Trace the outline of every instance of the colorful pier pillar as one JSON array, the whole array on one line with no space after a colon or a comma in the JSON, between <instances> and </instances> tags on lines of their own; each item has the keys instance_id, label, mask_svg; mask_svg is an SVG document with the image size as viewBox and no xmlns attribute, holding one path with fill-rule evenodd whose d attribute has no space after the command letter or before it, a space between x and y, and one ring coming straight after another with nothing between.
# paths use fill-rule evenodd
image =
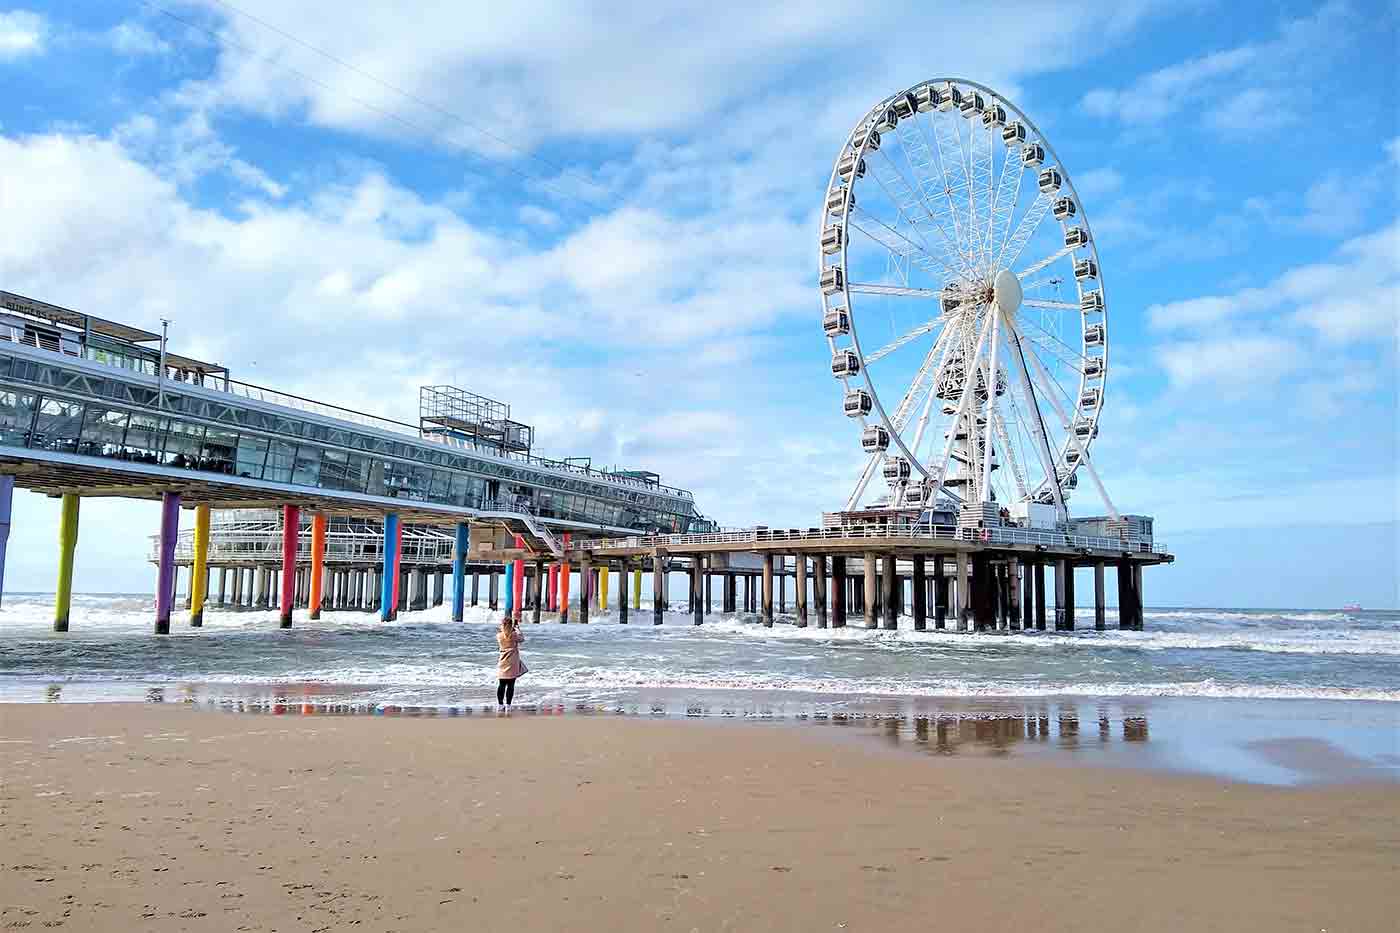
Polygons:
<instances>
[{"instance_id":1,"label":"colorful pier pillar","mask_svg":"<svg viewBox=\"0 0 1400 933\"><path fill-rule=\"evenodd\" d=\"M568 623L570 576L570 568L568 562L564 560L559 567L559 622ZM562 536L564 549L566 553L571 543L571 536L568 532Z\"/></svg>"},{"instance_id":2,"label":"colorful pier pillar","mask_svg":"<svg viewBox=\"0 0 1400 933\"><path fill-rule=\"evenodd\" d=\"M14 483L14 476L6 474L0 476L0 599L3 599L3 586L6 552L10 529Z\"/></svg>"},{"instance_id":3,"label":"colorful pier pillar","mask_svg":"<svg viewBox=\"0 0 1400 933\"><path fill-rule=\"evenodd\" d=\"M387 622L397 617L397 578L399 531L399 516L391 513L385 516L384 525L383 559L380 602L381 620Z\"/></svg>"},{"instance_id":4,"label":"colorful pier pillar","mask_svg":"<svg viewBox=\"0 0 1400 933\"><path fill-rule=\"evenodd\" d=\"M470 525L464 521L456 525L453 562L452 619L457 622L464 621L465 595L465 567L470 544Z\"/></svg>"},{"instance_id":5,"label":"colorful pier pillar","mask_svg":"<svg viewBox=\"0 0 1400 933\"><path fill-rule=\"evenodd\" d=\"M395 550L393 570L393 612L392 619L396 619L399 611L403 604L405 594L401 592L405 585L404 574L402 570L403 556L403 524L401 520L397 520L395 524Z\"/></svg>"},{"instance_id":6,"label":"colorful pier pillar","mask_svg":"<svg viewBox=\"0 0 1400 933\"><path fill-rule=\"evenodd\" d=\"M162 495L162 513L158 553L158 574L156 600L155 634L162 635L169 633L171 611L174 598L175 570L174 556L178 532L181 497L179 493L166 491Z\"/></svg>"},{"instance_id":7,"label":"colorful pier pillar","mask_svg":"<svg viewBox=\"0 0 1400 933\"><path fill-rule=\"evenodd\" d=\"M515 604L515 584L516 567L514 561L508 561L505 567L505 602L504 611L507 616L513 617Z\"/></svg>"},{"instance_id":8,"label":"colorful pier pillar","mask_svg":"<svg viewBox=\"0 0 1400 933\"><path fill-rule=\"evenodd\" d=\"M54 632L68 632L69 626L75 551L78 535L79 503L78 494L69 492L62 495L59 533L60 545L59 565L55 609Z\"/></svg>"},{"instance_id":9,"label":"colorful pier pillar","mask_svg":"<svg viewBox=\"0 0 1400 933\"><path fill-rule=\"evenodd\" d=\"M191 627L202 627L204 608L207 600L208 578L208 557L210 534L210 507L207 503L196 506L195 519L194 552L191 583L190 620Z\"/></svg>"},{"instance_id":10,"label":"colorful pier pillar","mask_svg":"<svg viewBox=\"0 0 1400 933\"><path fill-rule=\"evenodd\" d=\"M328 521L326 514L316 513L312 518L311 560L308 602L308 615L311 620L319 620L324 596L324 562Z\"/></svg>"},{"instance_id":11,"label":"colorful pier pillar","mask_svg":"<svg viewBox=\"0 0 1400 933\"><path fill-rule=\"evenodd\" d=\"M514 570L512 579L513 595L512 607L513 611L513 618L518 622L522 619L524 603L525 565L523 558L517 558L513 563ZM522 552L526 546L522 535L515 535L515 547Z\"/></svg>"},{"instance_id":12,"label":"colorful pier pillar","mask_svg":"<svg viewBox=\"0 0 1400 933\"><path fill-rule=\"evenodd\" d=\"M609 600L609 586L610 568L605 562L599 569L599 609L604 612L608 610Z\"/></svg>"},{"instance_id":13,"label":"colorful pier pillar","mask_svg":"<svg viewBox=\"0 0 1400 933\"><path fill-rule=\"evenodd\" d=\"M640 566L633 571L632 590L633 595L632 600L633 605L640 610L641 606L641 596L642 576L643 572Z\"/></svg>"},{"instance_id":14,"label":"colorful pier pillar","mask_svg":"<svg viewBox=\"0 0 1400 933\"><path fill-rule=\"evenodd\" d=\"M549 568L547 607L550 612L558 612L559 564L554 562Z\"/></svg>"},{"instance_id":15,"label":"colorful pier pillar","mask_svg":"<svg viewBox=\"0 0 1400 933\"><path fill-rule=\"evenodd\" d=\"M294 505L283 505L282 565L280 580L280 627L291 628L295 601L296 567L299 538L300 508Z\"/></svg>"}]
</instances>

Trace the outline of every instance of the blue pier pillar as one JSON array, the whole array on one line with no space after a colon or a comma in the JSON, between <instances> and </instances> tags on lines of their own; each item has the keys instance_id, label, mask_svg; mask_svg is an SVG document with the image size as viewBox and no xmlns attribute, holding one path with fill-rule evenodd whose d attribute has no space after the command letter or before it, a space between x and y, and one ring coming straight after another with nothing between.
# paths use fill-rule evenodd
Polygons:
<instances>
[{"instance_id":1,"label":"blue pier pillar","mask_svg":"<svg viewBox=\"0 0 1400 933\"><path fill-rule=\"evenodd\" d=\"M470 543L470 528L468 523L462 522L457 524L455 531L455 544L453 560L453 578L452 617L453 621L460 622L464 620L465 595L465 566Z\"/></svg>"},{"instance_id":2,"label":"blue pier pillar","mask_svg":"<svg viewBox=\"0 0 1400 933\"><path fill-rule=\"evenodd\" d=\"M513 618L514 606L514 582L516 569L514 560L506 563L505 586L505 600L504 611L507 616Z\"/></svg>"},{"instance_id":3,"label":"blue pier pillar","mask_svg":"<svg viewBox=\"0 0 1400 933\"><path fill-rule=\"evenodd\" d=\"M3 600L3 588L6 552L10 529L12 509L12 502L14 486L14 477L10 475L0 475L0 600Z\"/></svg>"},{"instance_id":4,"label":"blue pier pillar","mask_svg":"<svg viewBox=\"0 0 1400 933\"><path fill-rule=\"evenodd\" d=\"M380 604L382 621L391 621L397 616L397 602L395 598L395 584L397 580L397 552L399 541L399 518L397 514L391 513L384 516L383 569L381 580L381 595Z\"/></svg>"}]
</instances>

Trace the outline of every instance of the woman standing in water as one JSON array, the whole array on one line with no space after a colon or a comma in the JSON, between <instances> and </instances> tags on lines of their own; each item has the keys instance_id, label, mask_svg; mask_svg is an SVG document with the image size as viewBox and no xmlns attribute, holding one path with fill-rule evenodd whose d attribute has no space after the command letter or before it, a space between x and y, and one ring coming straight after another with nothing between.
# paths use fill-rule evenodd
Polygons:
<instances>
[{"instance_id":1,"label":"woman standing in water","mask_svg":"<svg viewBox=\"0 0 1400 933\"><path fill-rule=\"evenodd\" d=\"M498 675L499 679L497 693L499 707L510 708L513 701L514 688L516 679L528 671L520 657L519 646L525 641L518 624L507 613L503 618L496 636L499 648Z\"/></svg>"}]
</instances>

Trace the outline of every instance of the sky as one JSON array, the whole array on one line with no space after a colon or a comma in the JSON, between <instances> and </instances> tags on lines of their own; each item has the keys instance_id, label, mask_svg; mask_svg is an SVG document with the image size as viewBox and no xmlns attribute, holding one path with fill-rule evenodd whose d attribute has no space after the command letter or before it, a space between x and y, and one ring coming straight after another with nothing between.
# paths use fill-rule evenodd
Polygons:
<instances>
[{"instance_id":1,"label":"sky","mask_svg":"<svg viewBox=\"0 0 1400 933\"><path fill-rule=\"evenodd\" d=\"M317 0L75 0L10 7L0 3L0 288L149 328L169 317L174 351L227 364L236 378L413 422L419 384L452 383L510 402L516 419L535 425L539 452L658 472L724 525L808 526L844 502L864 462L830 373L815 279L821 203L833 159L854 122L881 97L938 76L972 78L1012 100L1053 141L1093 228L1109 300L1113 365L1094 458L1119 512L1152 515L1177 564L1146 575L1148 605L1398 607L1397 351L1400 347L1399 2L1181 2L941 4L429 3ZM159 524L156 504L93 499L84 503L76 589L139 592L153 581L147 537ZM6 579L7 590L53 590L57 552L57 503L17 492ZM1084 483L1071 511L1101 515L1103 506Z\"/></svg>"}]
</instances>

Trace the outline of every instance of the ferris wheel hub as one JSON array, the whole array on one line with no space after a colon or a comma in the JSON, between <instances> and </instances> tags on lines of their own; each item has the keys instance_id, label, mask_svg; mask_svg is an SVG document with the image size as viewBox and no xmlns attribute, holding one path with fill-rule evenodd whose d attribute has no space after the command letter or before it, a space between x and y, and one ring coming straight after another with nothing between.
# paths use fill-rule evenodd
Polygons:
<instances>
[{"instance_id":1,"label":"ferris wheel hub","mask_svg":"<svg viewBox=\"0 0 1400 933\"><path fill-rule=\"evenodd\" d=\"M1021 305L1023 297L1023 290L1017 275L1008 269L1001 269L994 278L994 297L995 305L1005 320L1010 320Z\"/></svg>"}]
</instances>

